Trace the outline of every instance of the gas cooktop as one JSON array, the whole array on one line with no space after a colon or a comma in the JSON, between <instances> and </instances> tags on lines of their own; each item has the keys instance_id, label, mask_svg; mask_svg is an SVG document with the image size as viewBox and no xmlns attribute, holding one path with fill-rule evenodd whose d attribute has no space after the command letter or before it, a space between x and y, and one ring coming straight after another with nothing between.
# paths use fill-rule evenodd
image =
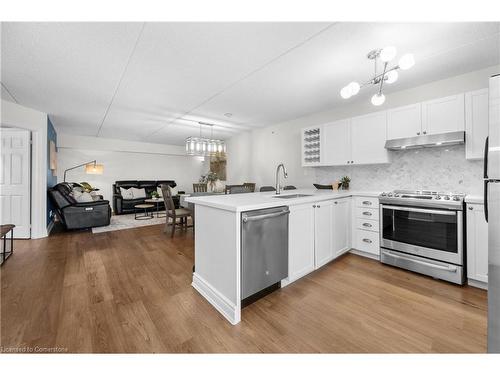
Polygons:
<instances>
[{"instance_id":1,"label":"gas cooktop","mask_svg":"<svg viewBox=\"0 0 500 375\"><path fill-rule=\"evenodd\" d=\"M378 196L380 203L402 205L428 207L437 207L449 209L462 209L465 196L463 193L451 193L423 190L395 190L391 192L384 192Z\"/></svg>"}]
</instances>

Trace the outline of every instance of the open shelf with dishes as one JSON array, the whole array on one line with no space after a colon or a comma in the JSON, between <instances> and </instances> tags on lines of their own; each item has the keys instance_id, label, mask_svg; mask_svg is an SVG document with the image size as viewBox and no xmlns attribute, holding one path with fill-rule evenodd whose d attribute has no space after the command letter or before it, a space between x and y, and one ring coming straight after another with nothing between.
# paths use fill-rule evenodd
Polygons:
<instances>
[{"instance_id":1,"label":"open shelf with dishes","mask_svg":"<svg viewBox=\"0 0 500 375\"><path fill-rule=\"evenodd\" d=\"M302 130L302 166L309 166L320 165L321 161L321 127L310 127Z\"/></svg>"}]
</instances>

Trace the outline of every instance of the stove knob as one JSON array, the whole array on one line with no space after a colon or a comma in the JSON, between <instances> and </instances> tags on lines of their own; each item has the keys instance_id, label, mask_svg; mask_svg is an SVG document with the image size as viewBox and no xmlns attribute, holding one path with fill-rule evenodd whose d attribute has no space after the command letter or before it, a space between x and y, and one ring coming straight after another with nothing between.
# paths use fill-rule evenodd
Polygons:
<instances>
[{"instance_id":1,"label":"stove knob","mask_svg":"<svg viewBox=\"0 0 500 375\"><path fill-rule=\"evenodd\" d=\"M391 197L394 195L392 193L387 193L389 194L386 196Z\"/></svg>"},{"instance_id":2,"label":"stove knob","mask_svg":"<svg viewBox=\"0 0 500 375\"><path fill-rule=\"evenodd\" d=\"M449 197L448 195L443 198L446 200L450 200L450 195Z\"/></svg>"},{"instance_id":3,"label":"stove knob","mask_svg":"<svg viewBox=\"0 0 500 375\"><path fill-rule=\"evenodd\" d=\"M459 201L460 199L460 197L458 196L453 196L453 200L455 201Z\"/></svg>"},{"instance_id":4,"label":"stove knob","mask_svg":"<svg viewBox=\"0 0 500 375\"><path fill-rule=\"evenodd\" d=\"M441 199L441 196L440 195L436 195L435 198L437 200Z\"/></svg>"},{"instance_id":5,"label":"stove knob","mask_svg":"<svg viewBox=\"0 0 500 375\"><path fill-rule=\"evenodd\" d=\"M387 195L384 191L381 195L382 196L386 196Z\"/></svg>"},{"instance_id":6,"label":"stove knob","mask_svg":"<svg viewBox=\"0 0 500 375\"><path fill-rule=\"evenodd\" d=\"M398 194L394 194L394 197L400 197L400 195Z\"/></svg>"}]
</instances>

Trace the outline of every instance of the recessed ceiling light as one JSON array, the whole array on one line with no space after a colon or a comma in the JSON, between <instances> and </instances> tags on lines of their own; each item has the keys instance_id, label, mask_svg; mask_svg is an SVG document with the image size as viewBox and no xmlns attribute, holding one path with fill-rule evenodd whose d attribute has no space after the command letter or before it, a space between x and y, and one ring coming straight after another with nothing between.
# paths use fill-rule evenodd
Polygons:
<instances>
[{"instance_id":1,"label":"recessed ceiling light","mask_svg":"<svg viewBox=\"0 0 500 375\"><path fill-rule=\"evenodd\" d=\"M224 113L224 116L229 118L233 116L233 114L228 112L229 113Z\"/></svg>"}]
</instances>

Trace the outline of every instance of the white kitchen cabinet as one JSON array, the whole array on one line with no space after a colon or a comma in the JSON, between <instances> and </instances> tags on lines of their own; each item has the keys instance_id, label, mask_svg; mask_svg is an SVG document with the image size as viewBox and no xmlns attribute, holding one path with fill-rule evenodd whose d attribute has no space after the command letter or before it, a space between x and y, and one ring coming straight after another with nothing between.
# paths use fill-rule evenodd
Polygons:
<instances>
[{"instance_id":1,"label":"white kitchen cabinet","mask_svg":"<svg viewBox=\"0 0 500 375\"><path fill-rule=\"evenodd\" d=\"M351 132L350 128L351 122L349 118L344 120L336 121L331 123L325 124L323 128L323 161L323 165L345 165L350 164L351 158Z\"/></svg>"},{"instance_id":2,"label":"white kitchen cabinet","mask_svg":"<svg viewBox=\"0 0 500 375\"><path fill-rule=\"evenodd\" d=\"M380 254L379 225L379 202L377 198L373 197L354 197L354 203L352 209L352 246L353 250L361 255L368 256L372 258L378 258Z\"/></svg>"},{"instance_id":3,"label":"white kitchen cabinet","mask_svg":"<svg viewBox=\"0 0 500 375\"><path fill-rule=\"evenodd\" d=\"M465 106L464 93L423 102L422 103L422 134L434 134L458 131L465 130L465 127L464 104Z\"/></svg>"},{"instance_id":4,"label":"white kitchen cabinet","mask_svg":"<svg viewBox=\"0 0 500 375\"><path fill-rule=\"evenodd\" d=\"M488 135L488 128L489 104L488 89L476 90L478 91L467 92L465 95L465 119L466 141L466 159L484 159L484 150L485 140Z\"/></svg>"},{"instance_id":5,"label":"white kitchen cabinet","mask_svg":"<svg viewBox=\"0 0 500 375\"><path fill-rule=\"evenodd\" d=\"M410 137L414 137L420 135L422 130L421 103L410 105L387 110L387 139L394 139Z\"/></svg>"},{"instance_id":6,"label":"white kitchen cabinet","mask_svg":"<svg viewBox=\"0 0 500 375\"><path fill-rule=\"evenodd\" d=\"M488 225L484 216L484 205L480 204L467 204L467 211L466 215L467 225L467 279L481 282L486 284L488 280Z\"/></svg>"},{"instance_id":7,"label":"white kitchen cabinet","mask_svg":"<svg viewBox=\"0 0 500 375\"><path fill-rule=\"evenodd\" d=\"M387 137L387 115L386 111L382 111L362 116L351 118L351 164L370 164L389 163L389 156L388 152L385 148L385 144Z\"/></svg>"},{"instance_id":8,"label":"white kitchen cabinet","mask_svg":"<svg viewBox=\"0 0 500 375\"><path fill-rule=\"evenodd\" d=\"M287 281L292 282L313 271L315 267L315 253L314 249L315 243L314 238L315 234L314 227L314 220L315 210L312 204L302 204L304 205L290 206L289 225L289 275Z\"/></svg>"},{"instance_id":9,"label":"white kitchen cabinet","mask_svg":"<svg viewBox=\"0 0 500 375\"><path fill-rule=\"evenodd\" d=\"M333 209L334 201L325 201L323 202L319 202L313 206L315 206L315 251L315 268L318 268L324 265L333 259L335 255L333 247L333 232L334 228L333 213Z\"/></svg>"},{"instance_id":10,"label":"white kitchen cabinet","mask_svg":"<svg viewBox=\"0 0 500 375\"><path fill-rule=\"evenodd\" d=\"M351 246L351 198L346 198L342 199L334 200L333 211L333 256L335 258L350 250Z\"/></svg>"}]
</instances>

